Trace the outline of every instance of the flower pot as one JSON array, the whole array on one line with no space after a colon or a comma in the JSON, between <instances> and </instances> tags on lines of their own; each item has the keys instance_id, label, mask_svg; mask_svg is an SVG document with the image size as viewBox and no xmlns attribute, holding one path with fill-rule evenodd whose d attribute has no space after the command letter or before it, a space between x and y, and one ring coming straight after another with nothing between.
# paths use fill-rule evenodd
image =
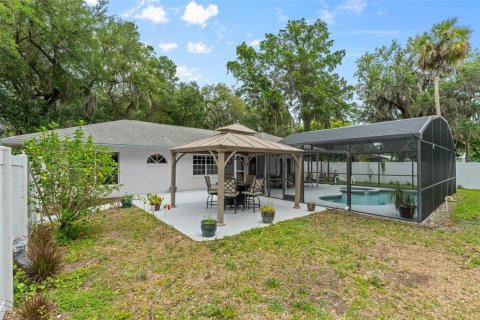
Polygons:
<instances>
[{"instance_id":1,"label":"flower pot","mask_svg":"<svg viewBox=\"0 0 480 320\"><path fill-rule=\"evenodd\" d=\"M307 210L311 212L315 211L316 205L315 203L307 203Z\"/></svg>"},{"instance_id":2,"label":"flower pot","mask_svg":"<svg viewBox=\"0 0 480 320\"><path fill-rule=\"evenodd\" d=\"M416 207L411 207L399 206L398 209L401 217L405 219L411 219L414 217L416 209Z\"/></svg>"},{"instance_id":3,"label":"flower pot","mask_svg":"<svg viewBox=\"0 0 480 320\"><path fill-rule=\"evenodd\" d=\"M211 237L215 236L216 231L217 227L217 224L207 224L201 223L201 225L202 235L205 237Z\"/></svg>"},{"instance_id":4,"label":"flower pot","mask_svg":"<svg viewBox=\"0 0 480 320\"><path fill-rule=\"evenodd\" d=\"M261 213L263 223L271 224L272 223L274 219L274 215Z\"/></svg>"},{"instance_id":5,"label":"flower pot","mask_svg":"<svg viewBox=\"0 0 480 320\"><path fill-rule=\"evenodd\" d=\"M159 211L160 210L160 206L162 205L158 204L155 204L154 206L153 204L154 210L155 211Z\"/></svg>"},{"instance_id":6,"label":"flower pot","mask_svg":"<svg viewBox=\"0 0 480 320\"><path fill-rule=\"evenodd\" d=\"M121 199L121 206L124 208L128 208L132 206L132 199Z\"/></svg>"}]
</instances>

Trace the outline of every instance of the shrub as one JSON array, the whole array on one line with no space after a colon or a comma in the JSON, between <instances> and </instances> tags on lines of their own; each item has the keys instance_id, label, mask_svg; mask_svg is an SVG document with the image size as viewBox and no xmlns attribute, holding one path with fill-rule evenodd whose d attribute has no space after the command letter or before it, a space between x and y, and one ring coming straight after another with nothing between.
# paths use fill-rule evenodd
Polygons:
<instances>
[{"instance_id":1,"label":"shrub","mask_svg":"<svg viewBox=\"0 0 480 320\"><path fill-rule=\"evenodd\" d=\"M407 191L402 190L398 184L397 184L396 188L389 191L388 196L388 197L393 203L397 209L401 207L414 207L415 205L415 199L414 195Z\"/></svg>"},{"instance_id":2,"label":"shrub","mask_svg":"<svg viewBox=\"0 0 480 320\"><path fill-rule=\"evenodd\" d=\"M30 262L25 269L25 272L32 281L40 282L56 274L61 269L62 258L60 250L54 241L53 237L52 230L46 226L40 224L33 229L28 242L27 254Z\"/></svg>"},{"instance_id":3,"label":"shrub","mask_svg":"<svg viewBox=\"0 0 480 320\"><path fill-rule=\"evenodd\" d=\"M155 205L161 205L161 204L163 201L163 197L159 196L160 195L148 193L147 196L148 200L152 206Z\"/></svg>"},{"instance_id":4,"label":"shrub","mask_svg":"<svg viewBox=\"0 0 480 320\"><path fill-rule=\"evenodd\" d=\"M54 305L41 295L37 293L35 296L28 298L21 303L17 306L15 308L13 312L8 319L15 320L43 320L52 319L54 310Z\"/></svg>"},{"instance_id":5,"label":"shrub","mask_svg":"<svg viewBox=\"0 0 480 320\"><path fill-rule=\"evenodd\" d=\"M91 136L85 137L82 128L77 129L72 137L65 136L61 139L57 133L43 128L42 134L38 137L24 141L24 148L29 157L32 177L30 197L30 202L36 211L40 213L53 224L58 223L60 231L69 233L73 223L89 213L92 207L97 206L103 198L107 196L114 190L118 189L118 185L111 185L112 177L118 173L118 165L106 148L95 145ZM50 128L55 129L55 125Z\"/></svg>"},{"instance_id":6,"label":"shrub","mask_svg":"<svg viewBox=\"0 0 480 320\"><path fill-rule=\"evenodd\" d=\"M202 224L209 225L215 225L217 224L217 220L212 216L211 215L208 215L204 216L201 222Z\"/></svg>"}]
</instances>

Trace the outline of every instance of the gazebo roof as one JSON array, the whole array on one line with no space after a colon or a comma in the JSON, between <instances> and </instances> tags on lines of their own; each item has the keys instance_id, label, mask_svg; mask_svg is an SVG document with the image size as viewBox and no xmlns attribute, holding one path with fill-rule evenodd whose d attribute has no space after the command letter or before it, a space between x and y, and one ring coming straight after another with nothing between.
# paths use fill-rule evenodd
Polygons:
<instances>
[{"instance_id":1,"label":"gazebo roof","mask_svg":"<svg viewBox=\"0 0 480 320\"><path fill-rule=\"evenodd\" d=\"M303 150L280 143L265 140L253 135L257 132L239 124L233 124L233 125L217 129L220 133L214 136L201 139L187 144L172 148L171 151L179 153L207 152L219 150L223 150L227 152L235 152L233 151L260 154L299 154L303 153Z\"/></svg>"},{"instance_id":2,"label":"gazebo roof","mask_svg":"<svg viewBox=\"0 0 480 320\"><path fill-rule=\"evenodd\" d=\"M175 208L176 178L176 165L183 155L187 153L209 153L214 157L217 168L218 185L217 192L217 224L221 226L224 225L225 168L226 163L236 154L243 154L247 156L247 160L243 162L246 173L248 168L248 159L250 155L266 154L281 155L289 155L294 159L296 167L295 172L295 203L294 208L299 208L300 196L301 171L302 156L303 150L277 142L268 141L255 136L256 132L248 128L237 123L229 126L217 129L220 133L214 136L205 138L186 144L171 149L172 154L171 169L171 204ZM246 182L247 175L243 175ZM177 159L177 154L181 154ZM215 156L214 152L218 153Z\"/></svg>"},{"instance_id":3,"label":"gazebo roof","mask_svg":"<svg viewBox=\"0 0 480 320\"><path fill-rule=\"evenodd\" d=\"M257 132L245 126L238 123L236 123L231 125L223 127L222 127L215 129L215 131L219 131L223 133L231 132L234 133L238 133L247 135L256 134Z\"/></svg>"}]
</instances>

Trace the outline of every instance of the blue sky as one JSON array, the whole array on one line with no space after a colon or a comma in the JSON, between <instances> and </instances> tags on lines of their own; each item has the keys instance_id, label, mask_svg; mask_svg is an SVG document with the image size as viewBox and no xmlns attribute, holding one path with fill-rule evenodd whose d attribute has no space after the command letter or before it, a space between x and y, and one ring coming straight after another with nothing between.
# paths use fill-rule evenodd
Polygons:
<instances>
[{"instance_id":1,"label":"blue sky","mask_svg":"<svg viewBox=\"0 0 480 320\"><path fill-rule=\"evenodd\" d=\"M346 57L336 71L351 83L355 83L354 75L356 68L355 60L366 51L372 51L376 48L397 39L403 43L410 37L430 29L433 24L451 17L458 17L460 25L467 25L474 31L471 38L472 47L476 48L480 47L480 1L408 1L402 0L394 1L366 0L316 1L306 0L294 1L214 0L178 1L156 0L111 0L108 6L108 13L133 21L138 25L142 41L153 46L158 53L166 55L177 64L179 77L185 81L195 80L201 84L224 82L230 85L236 84L234 78L226 72L226 62L235 59L235 47L244 41L255 46L263 39L265 33L276 33L286 25L287 20L303 18L312 21L319 18L327 22L331 36L335 40L334 49L346 49ZM91 4L98 0L85 0Z\"/></svg>"}]
</instances>

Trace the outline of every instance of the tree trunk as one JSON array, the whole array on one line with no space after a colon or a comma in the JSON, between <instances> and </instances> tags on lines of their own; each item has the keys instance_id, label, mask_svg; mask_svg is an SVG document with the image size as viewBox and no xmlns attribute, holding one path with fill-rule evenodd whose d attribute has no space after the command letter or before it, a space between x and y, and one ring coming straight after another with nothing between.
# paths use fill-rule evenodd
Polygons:
<instances>
[{"instance_id":1,"label":"tree trunk","mask_svg":"<svg viewBox=\"0 0 480 320\"><path fill-rule=\"evenodd\" d=\"M469 162L469 139L466 139L465 144L465 162Z\"/></svg>"},{"instance_id":2,"label":"tree trunk","mask_svg":"<svg viewBox=\"0 0 480 320\"><path fill-rule=\"evenodd\" d=\"M434 77L434 89L435 103L436 115L441 116L440 102L439 89L440 76L437 72Z\"/></svg>"}]
</instances>

